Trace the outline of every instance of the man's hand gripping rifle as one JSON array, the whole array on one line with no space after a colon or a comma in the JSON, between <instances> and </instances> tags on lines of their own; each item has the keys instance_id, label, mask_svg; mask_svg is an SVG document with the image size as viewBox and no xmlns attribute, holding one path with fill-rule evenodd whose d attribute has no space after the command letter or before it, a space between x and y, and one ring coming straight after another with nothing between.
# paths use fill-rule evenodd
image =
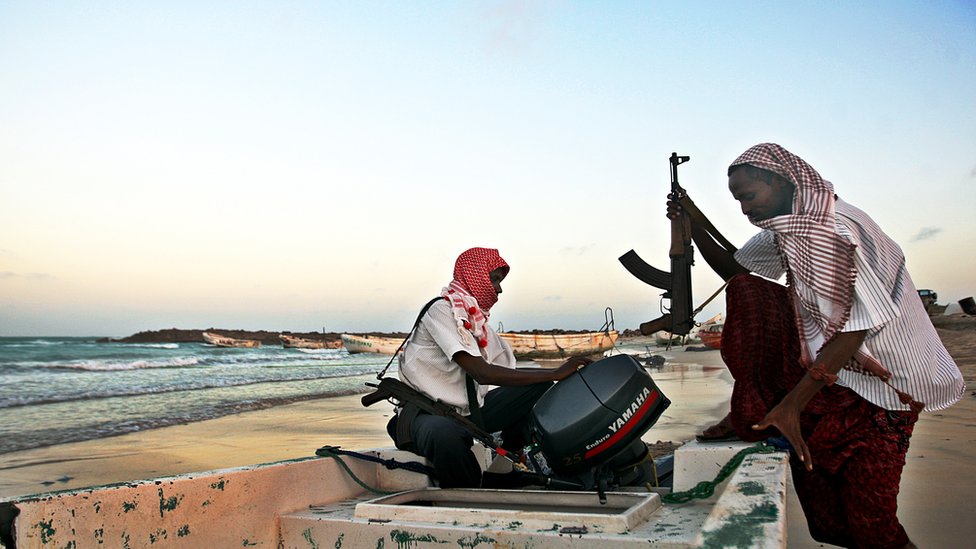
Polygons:
<instances>
[{"instance_id":1,"label":"man's hand gripping rifle","mask_svg":"<svg viewBox=\"0 0 976 549\"><path fill-rule=\"evenodd\" d=\"M694 326L694 318L691 278L691 268L694 263L694 249L692 243L690 220L688 216L678 216L671 221L671 244L669 254L671 261L671 271L667 272L653 267L640 258L634 250L630 250L618 259L633 276L647 284L665 291L662 297L670 300L670 310L660 318L640 324L641 334L649 335L661 330L665 330L677 335L687 335ZM667 196L671 200L683 204L691 204L686 192L678 182L678 166L690 160L690 156L680 156L673 152L670 158L671 184L671 193Z\"/></svg>"}]
</instances>

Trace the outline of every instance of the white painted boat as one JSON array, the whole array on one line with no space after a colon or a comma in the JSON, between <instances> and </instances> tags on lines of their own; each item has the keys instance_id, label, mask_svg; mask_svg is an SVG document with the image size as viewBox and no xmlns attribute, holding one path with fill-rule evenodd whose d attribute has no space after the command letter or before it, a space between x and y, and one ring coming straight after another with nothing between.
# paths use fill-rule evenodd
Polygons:
<instances>
[{"instance_id":1,"label":"white painted boat","mask_svg":"<svg viewBox=\"0 0 976 549\"><path fill-rule=\"evenodd\" d=\"M525 333L503 332L497 334L510 345L516 358L522 360L566 358L577 355L584 355L601 354L606 351L612 349L618 337L617 330L579 333Z\"/></svg>"},{"instance_id":2,"label":"white painted boat","mask_svg":"<svg viewBox=\"0 0 976 549\"><path fill-rule=\"evenodd\" d=\"M654 336L655 338L655 342L658 346L677 345L684 344L685 336L673 334L670 331L661 331L655 332Z\"/></svg>"},{"instance_id":3,"label":"white painted boat","mask_svg":"<svg viewBox=\"0 0 976 549\"><path fill-rule=\"evenodd\" d=\"M349 353L364 353L395 354L403 340L402 338L391 338L376 336L361 336L349 334L341 334L342 345L346 348Z\"/></svg>"},{"instance_id":4,"label":"white painted boat","mask_svg":"<svg viewBox=\"0 0 976 549\"><path fill-rule=\"evenodd\" d=\"M420 548L467 547L585 547L595 549L630 547L726 547L782 548L786 546L786 487L788 460L785 453L749 454L735 472L710 497L681 504L662 503L665 487L607 493L607 503L601 506L595 493L536 490L451 490L431 488L426 476L350 457L341 458L354 476L367 486L388 493L381 495L367 491L334 458L318 457L0 500L0 538L7 547L28 548L51 547L382 547ZM691 442L675 451L674 490L687 490L702 480L710 480L745 443L720 444ZM419 457L390 448L363 451L378 458L417 462Z\"/></svg>"},{"instance_id":5,"label":"white painted boat","mask_svg":"<svg viewBox=\"0 0 976 549\"><path fill-rule=\"evenodd\" d=\"M238 339L211 333L209 332L202 332L202 336L205 342L216 346L223 347L252 348L260 347L260 342L256 340L242 339Z\"/></svg>"},{"instance_id":6,"label":"white painted boat","mask_svg":"<svg viewBox=\"0 0 976 549\"><path fill-rule=\"evenodd\" d=\"M285 334L279 334L279 338L285 348L320 349L337 349L342 347L342 340L335 341L317 340L313 340Z\"/></svg>"}]
</instances>

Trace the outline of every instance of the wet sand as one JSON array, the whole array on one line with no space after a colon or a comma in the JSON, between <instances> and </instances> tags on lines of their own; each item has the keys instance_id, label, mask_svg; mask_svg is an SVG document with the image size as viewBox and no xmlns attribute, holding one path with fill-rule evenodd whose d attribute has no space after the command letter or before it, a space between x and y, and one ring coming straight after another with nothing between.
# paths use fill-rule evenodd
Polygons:
<instances>
[{"instance_id":1,"label":"wet sand","mask_svg":"<svg viewBox=\"0 0 976 549\"><path fill-rule=\"evenodd\" d=\"M0 498L276 461L313 455L316 448L326 444L355 449L392 445L384 429L393 408L384 402L365 409L356 395L298 403L199 422L102 439L0 455ZM976 465L972 458L976 433L976 317L939 321L940 334L965 375L968 388L962 401L944 412L923 414L915 430L902 482L899 516L918 547L965 547L976 538L976 521L971 520L972 494L976 492ZM674 404L644 437L646 442L690 440L702 427L715 422L727 412L731 381L716 351L696 352L650 348L654 352L669 355L669 364L660 370L651 369L652 376ZM825 546L810 539L803 516L791 487L788 509L789 547L803 549ZM631 341L631 348L644 350L644 341Z\"/></svg>"}]
</instances>

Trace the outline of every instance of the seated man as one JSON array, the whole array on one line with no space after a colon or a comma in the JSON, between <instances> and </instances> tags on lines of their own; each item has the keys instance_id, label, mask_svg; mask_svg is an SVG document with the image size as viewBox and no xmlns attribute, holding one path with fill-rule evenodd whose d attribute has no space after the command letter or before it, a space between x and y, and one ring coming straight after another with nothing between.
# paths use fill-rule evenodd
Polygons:
<instances>
[{"instance_id":1,"label":"seated man","mask_svg":"<svg viewBox=\"0 0 976 549\"><path fill-rule=\"evenodd\" d=\"M510 270L496 249L472 248L461 254L456 261L453 279L441 293L443 299L435 302L423 316L400 356L399 377L403 382L432 398L453 406L461 415L468 415L487 432L502 432L503 448L518 455L528 441L525 429L528 415L535 403L555 381L562 380L591 361L583 357L573 357L556 369L516 370L512 349L488 325L489 312L502 292L501 283ZM407 409L409 405L399 410L387 428L398 448L414 452L430 460L436 473L436 479L442 488L478 487L482 486L482 471L471 450L473 437L465 428L448 418ZM489 391L488 385L500 386Z\"/></svg>"}]
</instances>

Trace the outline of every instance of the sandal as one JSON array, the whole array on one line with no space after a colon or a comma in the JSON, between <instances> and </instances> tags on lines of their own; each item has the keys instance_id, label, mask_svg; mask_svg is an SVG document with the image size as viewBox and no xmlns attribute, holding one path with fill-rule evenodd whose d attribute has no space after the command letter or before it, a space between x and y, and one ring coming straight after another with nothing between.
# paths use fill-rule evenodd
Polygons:
<instances>
[{"instance_id":1,"label":"sandal","mask_svg":"<svg viewBox=\"0 0 976 549\"><path fill-rule=\"evenodd\" d=\"M718 423L706 429L700 434L695 436L699 442L719 442L738 441L740 439L733 429L729 415L727 415Z\"/></svg>"}]
</instances>

